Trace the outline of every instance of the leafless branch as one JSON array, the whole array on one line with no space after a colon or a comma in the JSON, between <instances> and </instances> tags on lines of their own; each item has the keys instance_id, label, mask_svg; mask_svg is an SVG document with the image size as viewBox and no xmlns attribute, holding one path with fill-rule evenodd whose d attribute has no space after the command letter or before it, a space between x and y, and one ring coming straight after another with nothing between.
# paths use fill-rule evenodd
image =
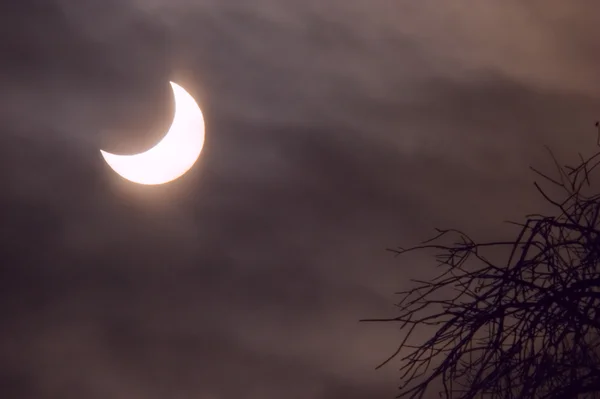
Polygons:
<instances>
[{"instance_id":1,"label":"leafless branch","mask_svg":"<svg viewBox=\"0 0 600 399\"><path fill-rule=\"evenodd\" d=\"M437 229L434 237L414 247L390 249L397 257L415 251L432 250L443 271L431 281L412 280L416 287L399 293L398 315L387 319L369 319L364 321L400 323L400 328L405 334L398 348L380 367L398 357L401 361L400 397L421 398L433 386L441 382L445 397L469 398L484 397L511 398L559 398L600 397L600 298L600 194L586 194L584 188L591 187L592 173L600 163L600 152L586 159L580 154L578 165L562 167L550 151L558 177L552 177L532 168L542 181L560 189L560 199L548 194L538 182L533 183L540 194L555 210L553 215L531 214L522 222L512 222L519 229L513 240L477 243L465 233L454 229ZM496 261L486 253L491 250L499 251L506 257ZM432 326L430 335L423 339L423 330L419 326Z\"/></svg>"}]
</instances>

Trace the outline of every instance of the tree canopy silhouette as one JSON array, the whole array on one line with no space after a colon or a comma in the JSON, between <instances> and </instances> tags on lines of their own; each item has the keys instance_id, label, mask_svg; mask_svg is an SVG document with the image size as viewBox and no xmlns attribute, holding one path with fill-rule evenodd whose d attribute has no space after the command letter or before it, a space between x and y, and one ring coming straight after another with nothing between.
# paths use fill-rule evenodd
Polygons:
<instances>
[{"instance_id":1,"label":"tree canopy silhouette","mask_svg":"<svg viewBox=\"0 0 600 399\"><path fill-rule=\"evenodd\" d=\"M404 336L400 346L380 367L395 358L401 358L401 381L399 397L422 398L426 392L449 398L563 398L600 397L600 203L600 194L594 194L592 187L593 174L600 164L600 151L586 158L580 154L576 166L561 166L550 150L558 175L554 177L531 168L545 184L533 183L541 196L554 210L551 215L530 214L520 223L510 222L519 227L514 239L496 242L477 242L461 231L452 229L438 229L434 237L415 247L393 249L398 256L414 251L433 250L441 273L431 281L412 280L414 288L400 293L399 315L388 319L368 319L363 321L399 323ZM556 194L550 195L548 186L556 188Z\"/></svg>"}]
</instances>

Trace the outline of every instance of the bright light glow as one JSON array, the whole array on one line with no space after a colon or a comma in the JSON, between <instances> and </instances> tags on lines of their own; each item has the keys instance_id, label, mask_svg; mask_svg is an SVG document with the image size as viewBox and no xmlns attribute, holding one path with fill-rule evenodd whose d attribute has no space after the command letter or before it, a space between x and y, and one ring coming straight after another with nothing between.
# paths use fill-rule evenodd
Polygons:
<instances>
[{"instance_id":1,"label":"bright light glow","mask_svg":"<svg viewBox=\"0 0 600 399\"><path fill-rule=\"evenodd\" d=\"M118 155L99 150L110 167L123 178L139 184L152 185L164 184L178 178L187 172L197 160L203 148L205 132L204 120L201 110L191 95L180 86L170 81L174 95L175 103L175 112L173 122L168 132L158 144L145 152L131 155Z\"/></svg>"}]
</instances>

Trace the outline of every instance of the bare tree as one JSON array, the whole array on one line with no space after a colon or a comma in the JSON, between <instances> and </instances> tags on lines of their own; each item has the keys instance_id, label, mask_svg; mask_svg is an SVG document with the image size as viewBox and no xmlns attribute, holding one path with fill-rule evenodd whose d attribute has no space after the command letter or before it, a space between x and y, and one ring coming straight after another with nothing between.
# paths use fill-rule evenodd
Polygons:
<instances>
[{"instance_id":1,"label":"bare tree","mask_svg":"<svg viewBox=\"0 0 600 399\"><path fill-rule=\"evenodd\" d=\"M593 194L591 183L594 172L600 163L600 152L585 159L580 153L577 166L560 166L550 151L559 176L553 177L531 168L547 185L559 189L554 196L535 181L534 186L555 211L553 215L531 214L521 223L512 223L518 226L518 234L511 240L500 242L476 242L460 230L438 230L436 236L415 247L393 249L398 256L419 250L433 250L442 272L431 281L411 280L418 286L400 293L399 316L388 319L369 319L364 321L399 323L405 335L398 349L380 367L397 357L401 359L401 384L399 397L421 398L437 385L440 397L455 398L563 398L600 397L600 194ZM498 249L505 255L497 262L489 254L497 254Z\"/></svg>"}]
</instances>

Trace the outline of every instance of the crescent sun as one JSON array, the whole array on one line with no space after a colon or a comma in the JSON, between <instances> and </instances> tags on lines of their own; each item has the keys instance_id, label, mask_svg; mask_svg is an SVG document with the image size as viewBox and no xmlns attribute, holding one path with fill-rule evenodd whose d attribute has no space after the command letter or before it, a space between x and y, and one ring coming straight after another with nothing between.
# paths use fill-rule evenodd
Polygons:
<instances>
[{"instance_id":1,"label":"crescent sun","mask_svg":"<svg viewBox=\"0 0 600 399\"><path fill-rule=\"evenodd\" d=\"M170 82L173 91L175 103L175 111L172 124L168 131L161 141L149 150L141 153L129 155L117 155L100 150L105 161L116 173L128 180L139 184L150 185L159 185L175 180L187 172L197 160L202 150L204 143L205 129L203 115L199 107L192 96L181 87L173 82Z\"/></svg>"}]
</instances>

